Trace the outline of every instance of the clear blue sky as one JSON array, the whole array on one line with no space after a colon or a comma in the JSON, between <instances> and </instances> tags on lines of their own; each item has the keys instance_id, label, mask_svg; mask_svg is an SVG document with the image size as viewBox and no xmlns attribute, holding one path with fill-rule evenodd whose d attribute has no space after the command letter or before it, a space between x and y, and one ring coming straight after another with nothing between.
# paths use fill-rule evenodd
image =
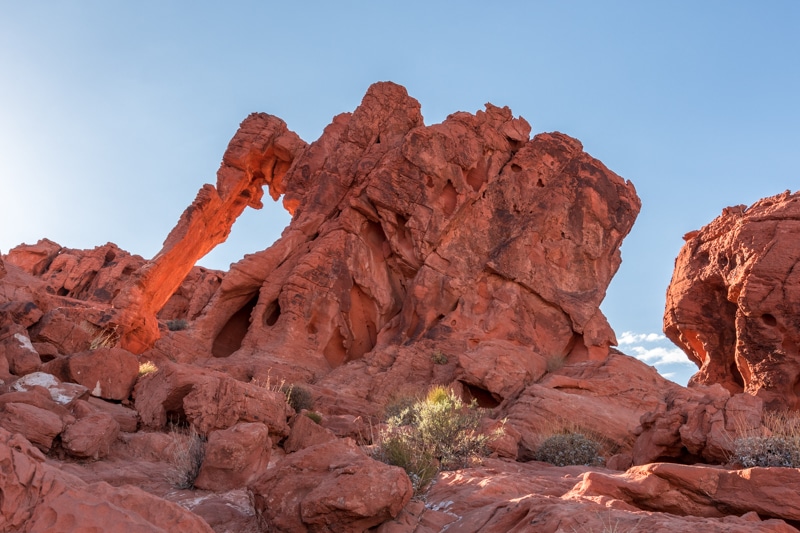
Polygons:
<instances>
[{"instance_id":1,"label":"clear blue sky","mask_svg":"<svg viewBox=\"0 0 800 533\"><path fill-rule=\"evenodd\" d=\"M314 141L335 114L355 108L370 83L388 79L404 85L420 103L427 123L436 123L455 110L476 111L486 102L508 106L532 124L534 132L558 130L581 139L587 151L634 184L643 202L642 213L623 247L623 264L602 307L620 337L625 330L640 335L660 333L665 292L684 233L708 223L726 207L797 188L797 151L800 144L800 2L676 1L376 2L191 2L54 1L0 2L0 251L46 237L72 248L90 248L111 241L130 251L150 258L203 183L213 183L222 153L243 117L257 110L281 116L305 141ZM200 263L219 269L274 242L289 219L277 203L242 216L229 240ZM627 336L626 353L674 358L668 342ZM694 367L657 364L661 370L684 382Z\"/></svg>"}]
</instances>

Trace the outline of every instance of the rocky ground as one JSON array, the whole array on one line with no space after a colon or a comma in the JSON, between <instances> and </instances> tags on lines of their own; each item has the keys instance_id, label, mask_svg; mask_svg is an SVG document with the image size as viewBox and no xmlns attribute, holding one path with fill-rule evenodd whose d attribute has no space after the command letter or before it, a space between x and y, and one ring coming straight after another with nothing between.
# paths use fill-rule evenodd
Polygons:
<instances>
[{"instance_id":1,"label":"rocky ground","mask_svg":"<svg viewBox=\"0 0 800 533\"><path fill-rule=\"evenodd\" d=\"M317 141L307 145L278 118L258 113L247 117L227 148L215 185L204 185L152 261L133 256L110 243L91 250L71 250L47 240L14 248L0 258L0 531L163 531L337 531L426 532L443 531L630 532L634 531L791 532L800 524L800 470L738 460L737 436L769 436L768 413L797 408L800 370L796 321L798 196L788 193L728 210L705 228L687 235L667 297L665 331L700 367L688 389L665 380L652 368L616 350L616 337L598 306L621 261L619 248L641 208L634 187L583 151L580 142L558 132L531 136L527 121L491 104L475 114L454 113L441 124L424 126L418 103L396 84L373 84L356 110L336 117ZM443 385L481 408L480 432L487 435L489 455L458 469L440 471L428 487L420 487L403 469L375 459L388 408L407 398L424 396L432 385ZM264 187L292 213L292 222L272 247L241 259L226 273L192 266L226 236L244 207L260 207ZM601 445L600 459L568 467L541 462L540 445L548 436L569 430L590 436Z\"/></svg>"}]
</instances>

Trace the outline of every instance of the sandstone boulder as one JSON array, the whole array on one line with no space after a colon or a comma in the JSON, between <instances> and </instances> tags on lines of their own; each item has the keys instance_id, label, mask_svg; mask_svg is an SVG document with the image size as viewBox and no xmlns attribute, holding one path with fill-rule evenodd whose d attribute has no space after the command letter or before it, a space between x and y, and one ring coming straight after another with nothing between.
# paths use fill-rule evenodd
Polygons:
<instances>
[{"instance_id":1,"label":"sandstone boulder","mask_svg":"<svg viewBox=\"0 0 800 533\"><path fill-rule=\"evenodd\" d=\"M41 239L34 245L21 245L15 248L11 249L5 257L5 261L16 266L31 275L38 276L45 272L53 260L61 251L62 247L56 243L48 239Z\"/></svg>"},{"instance_id":2,"label":"sandstone boulder","mask_svg":"<svg viewBox=\"0 0 800 533\"><path fill-rule=\"evenodd\" d=\"M22 376L29 374L38 370L42 363L39 353L34 348L25 328L18 325L12 325L0 331L0 357L4 358L8 363L8 368L11 373L17 376Z\"/></svg>"},{"instance_id":3,"label":"sandstone boulder","mask_svg":"<svg viewBox=\"0 0 800 533\"><path fill-rule=\"evenodd\" d=\"M0 305L0 328L12 324L16 324L24 328L28 328L37 322L42 317L43 313L36 303L32 301L12 301Z\"/></svg>"},{"instance_id":4,"label":"sandstone boulder","mask_svg":"<svg viewBox=\"0 0 800 533\"><path fill-rule=\"evenodd\" d=\"M411 483L402 469L385 465L366 456L350 439L329 442L310 447L288 456L277 465L264 473L250 488L261 525L264 530L362 532L397 515L408 502L412 494Z\"/></svg>"},{"instance_id":5,"label":"sandstone boulder","mask_svg":"<svg viewBox=\"0 0 800 533\"><path fill-rule=\"evenodd\" d=\"M679 386L661 377L655 369L637 360L612 350L608 360L567 363L544 376L540 381L527 387L515 401L502 409L501 414L507 417L507 424L521 433L520 450L522 458L532 459L541 441L551 434L563 430L575 430L601 437L612 445L614 453L631 452L636 442L636 432L643 414L663 407L665 395L671 390L679 390Z\"/></svg>"},{"instance_id":6,"label":"sandstone boulder","mask_svg":"<svg viewBox=\"0 0 800 533\"><path fill-rule=\"evenodd\" d=\"M130 395L138 376L139 363L137 357L131 353L120 348L99 348L99 349L78 353L70 356L67 362L70 376L73 381L86 387L90 392L92 396L113 400L120 400L127 399Z\"/></svg>"},{"instance_id":7,"label":"sandstone boulder","mask_svg":"<svg viewBox=\"0 0 800 533\"><path fill-rule=\"evenodd\" d=\"M763 406L760 399L746 394L736 394L732 396L720 384L711 387L697 386L691 389L677 388L670 391L656 410L645 413L640 419L641 425L636 431L638 436L632 453L633 463L639 465L667 460L691 463L700 461L719 464L728 462L732 454L735 439L739 433L752 431L760 428Z\"/></svg>"},{"instance_id":8,"label":"sandstone boulder","mask_svg":"<svg viewBox=\"0 0 800 533\"><path fill-rule=\"evenodd\" d=\"M63 448L73 457L98 459L107 456L120 431L119 425L110 414L103 412L94 412L83 417L67 427L61 435Z\"/></svg>"},{"instance_id":9,"label":"sandstone boulder","mask_svg":"<svg viewBox=\"0 0 800 533\"><path fill-rule=\"evenodd\" d=\"M74 400L83 398L88 395L88 389L79 384L61 382L54 376L45 372L34 372L16 380L11 386L11 390L19 392L23 392L38 388L42 388L46 390L53 402L62 405L66 405ZM5 396L0 396L0 402ZM48 406L49 411L54 409Z\"/></svg>"},{"instance_id":10,"label":"sandstone boulder","mask_svg":"<svg viewBox=\"0 0 800 533\"><path fill-rule=\"evenodd\" d=\"M242 383L222 373L165 362L160 364L158 371L144 376L138 381L134 391L135 407L144 426L154 428L164 428L167 422L188 421L203 435L214 429L226 429L240 422L260 422L266 424L273 435L284 436L288 434L287 420L292 415L283 393L272 391L255 383Z\"/></svg>"},{"instance_id":11,"label":"sandstone boulder","mask_svg":"<svg viewBox=\"0 0 800 533\"><path fill-rule=\"evenodd\" d=\"M282 446L287 453L293 453L302 449L334 440L338 437L329 429L323 427L312 420L307 416L302 414L294 416L290 424L291 429L288 437Z\"/></svg>"},{"instance_id":12,"label":"sandstone boulder","mask_svg":"<svg viewBox=\"0 0 800 533\"><path fill-rule=\"evenodd\" d=\"M211 431L208 435L203 462L194 484L198 488L216 491L223 491L244 487L265 469L269 463L271 444L268 427L261 423L239 423L227 429Z\"/></svg>"},{"instance_id":13,"label":"sandstone boulder","mask_svg":"<svg viewBox=\"0 0 800 533\"><path fill-rule=\"evenodd\" d=\"M0 411L0 426L11 433L19 433L44 452L49 451L56 436L61 433L64 428L64 424L59 416L47 410L25 403L10 402L3 405Z\"/></svg>"},{"instance_id":14,"label":"sandstone boulder","mask_svg":"<svg viewBox=\"0 0 800 533\"><path fill-rule=\"evenodd\" d=\"M800 248L797 244L800 233L800 194L787 192L760 200L748 208L743 205L726 208L719 217L706 226L685 236L685 243L676 261L674 274L668 290L664 322L665 332L700 369L691 382L707 384L719 383L732 393L745 392L759 396L769 408L800 408L800 396L797 389L800 376L800 331L795 321L800 300L800 275L794 267L800 257Z\"/></svg>"},{"instance_id":15,"label":"sandstone boulder","mask_svg":"<svg viewBox=\"0 0 800 533\"><path fill-rule=\"evenodd\" d=\"M289 430L287 422L292 413L282 392L269 390L257 384L240 382L234 379L225 377L201 381L183 399L183 407L187 418L203 435L214 429L223 429L231 427L239 422L260 422L267 425L271 434L281 437L288 435Z\"/></svg>"},{"instance_id":16,"label":"sandstone boulder","mask_svg":"<svg viewBox=\"0 0 800 533\"><path fill-rule=\"evenodd\" d=\"M122 432L135 432L138 427L138 415L136 411L130 408L120 404L112 402L108 402L95 397L90 397L86 400L92 409L107 413L117 422Z\"/></svg>"}]
</instances>

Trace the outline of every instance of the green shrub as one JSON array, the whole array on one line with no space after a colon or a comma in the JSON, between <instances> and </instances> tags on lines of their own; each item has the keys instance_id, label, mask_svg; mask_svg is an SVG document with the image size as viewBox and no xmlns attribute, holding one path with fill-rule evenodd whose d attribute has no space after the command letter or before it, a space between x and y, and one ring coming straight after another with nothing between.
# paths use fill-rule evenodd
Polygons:
<instances>
[{"instance_id":1,"label":"green shrub","mask_svg":"<svg viewBox=\"0 0 800 533\"><path fill-rule=\"evenodd\" d=\"M167 328L171 331L179 331L184 330L188 328L188 324L187 320L183 319L175 319L167 321Z\"/></svg>"},{"instance_id":2,"label":"green shrub","mask_svg":"<svg viewBox=\"0 0 800 533\"><path fill-rule=\"evenodd\" d=\"M599 465L603 463L603 459L600 455L602 445L597 441L578 432L554 434L542 441L537 450L534 459L558 466L577 465Z\"/></svg>"},{"instance_id":3,"label":"green shrub","mask_svg":"<svg viewBox=\"0 0 800 533\"><path fill-rule=\"evenodd\" d=\"M402 426L413 425L415 421L416 412L414 408L415 404L420 400L416 397L412 396L397 396L389 401L384 409L384 421L392 421L397 426Z\"/></svg>"},{"instance_id":4,"label":"green shrub","mask_svg":"<svg viewBox=\"0 0 800 533\"><path fill-rule=\"evenodd\" d=\"M381 432L375 457L387 463L404 468L412 482L416 494L426 488L439 470L451 470L468 466L470 462L489 453L486 446L489 436L477 432L483 414L474 401L466 406L453 391L441 386L433 387L424 399L415 401L412 405L397 410L396 414L387 418L387 428Z\"/></svg>"},{"instance_id":5,"label":"green shrub","mask_svg":"<svg viewBox=\"0 0 800 533\"><path fill-rule=\"evenodd\" d=\"M310 391L301 385L294 384L288 387L284 386L280 389L286 396L288 404L298 413L305 409L310 410L313 408L314 402Z\"/></svg>"}]
</instances>

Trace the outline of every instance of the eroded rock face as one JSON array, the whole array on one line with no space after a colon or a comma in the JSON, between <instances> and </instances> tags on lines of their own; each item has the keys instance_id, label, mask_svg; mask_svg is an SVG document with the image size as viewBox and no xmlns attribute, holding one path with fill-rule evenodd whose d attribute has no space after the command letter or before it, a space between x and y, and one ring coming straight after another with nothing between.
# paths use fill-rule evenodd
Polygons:
<instances>
[{"instance_id":1,"label":"eroded rock face","mask_svg":"<svg viewBox=\"0 0 800 533\"><path fill-rule=\"evenodd\" d=\"M391 390L375 378L361 379L362 374L381 374L394 384L429 382L430 375L439 370L445 383L457 379L499 401L544 374L547 357L560 355L575 360L605 358L616 339L598 307L620 262L619 247L641 207L633 187L584 152L579 142L559 133L537 135L531 141L529 125L506 109L488 105L485 112L452 114L443 124L424 127L417 103L397 84L373 84L356 112L338 116L321 137L300 155L286 175L284 204L295 216L276 244L235 264L195 328L219 367L229 370L244 363L257 374L280 365L312 374L306 380L322 377L333 369L348 369L324 384L337 391L359 383L379 395ZM443 349L450 364L434 370L430 355Z\"/></svg>"},{"instance_id":2,"label":"eroded rock face","mask_svg":"<svg viewBox=\"0 0 800 533\"><path fill-rule=\"evenodd\" d=\"M748 208L743 205L724 209L722 215L700 230L687 234L685 243L676 261L675 270L668 291L664 321L665 333L701 368L691 382L708 384L719 383L733 393L744 391L761 397L768 407L800 408L800 332L795 319L800 311L800 274L795 267L800 257L800 248L797 244L800 233L800 194L788 192L760 200Z\"/></svg>"}]
</instances>

